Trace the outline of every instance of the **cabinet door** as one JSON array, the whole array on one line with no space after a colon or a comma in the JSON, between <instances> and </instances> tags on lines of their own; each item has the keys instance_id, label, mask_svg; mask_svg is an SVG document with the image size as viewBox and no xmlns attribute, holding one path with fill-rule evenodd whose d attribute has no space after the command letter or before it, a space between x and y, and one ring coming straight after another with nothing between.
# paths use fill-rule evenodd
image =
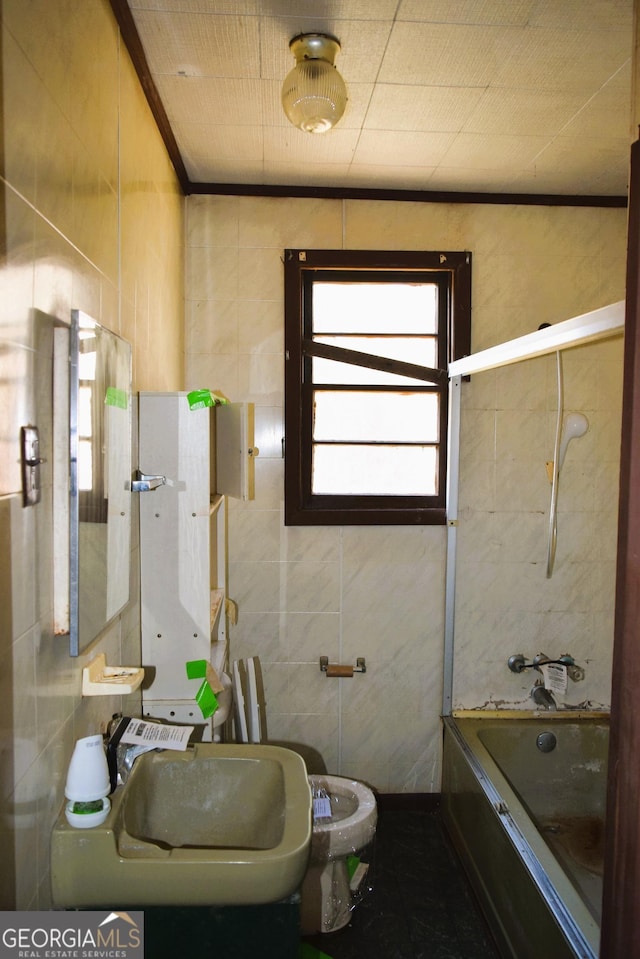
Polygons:
<instances>
[{"instance_id":1,"label":"cabinet door","mask_svg":"<svg viewBox=\"0 0 640 959\"><path fill-rule=\"evenodd\" d=\"M254 474L254 459L257 454L254 444L254 403L232 403L227 405L216 407L215 419L216 441L216 488L218 493L243 500L254 500L255 493Z\"/></svg>"},{"instance_id":2,"label":"cabinet door","mask_svg":"<svg viewBox=\"0 0 640 959\"><path fill-rule=\"evenodd\" d=\"M144 472L166 476L166 484L140 495L141 606L143 662L156 670L149 694L153 699L193 699L193 685L186 675L185 662L210 657L211 632L210 531L211 517L210 488L209 409L190 411L185 394L140 394L139 413L139 463Z\"/></svg>"}]
</instances>

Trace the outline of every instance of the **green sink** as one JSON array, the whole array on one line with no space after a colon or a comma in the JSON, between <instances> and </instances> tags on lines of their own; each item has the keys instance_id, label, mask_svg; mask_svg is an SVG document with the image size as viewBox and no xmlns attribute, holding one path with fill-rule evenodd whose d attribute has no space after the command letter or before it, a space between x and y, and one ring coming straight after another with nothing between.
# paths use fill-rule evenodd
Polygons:
<instances>
[{"instance_id":1,"label":"green sink","mask_svg":"<svg viewBox=\"0 0 640 959\"><path fill-rule=\"evenodd\" d=\"M264 745L230 745L199 743L183 752L169 750L147 753L137 759L128 781L113 793L111 813L102 825L89 829L76 829L68 824L63 811L53 829L51 856L52 895L54 907L94 907L184 905L233 905L270 903L284 899L299 888L307 866L311 837L311 796L305 764L300 756L286 748Z\"/></svg>"}]
</instances>

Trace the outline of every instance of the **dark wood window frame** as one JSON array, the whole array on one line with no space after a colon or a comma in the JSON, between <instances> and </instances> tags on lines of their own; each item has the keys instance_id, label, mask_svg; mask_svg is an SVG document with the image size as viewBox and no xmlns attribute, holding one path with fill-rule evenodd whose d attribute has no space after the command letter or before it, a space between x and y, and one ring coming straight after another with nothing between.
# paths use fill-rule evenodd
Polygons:
<instances>
[{"instance_id":1,"label":"dark wood window frame","mask_svg":"<svg viewBox=\"0 0 640 959\"><path fill-rule=\"evenodd\" d=\"M471 329L471 256L470 252L380 251L339 251L286 249L284 257L285 276L285 525L373 525L402 524L443 525L446 521L445 489L446 483L448 397L447 363L469 354ZM439 484L437 496L318 496L311 493L312 420L312 392L308 388L312 356L331 359L416 378L436 386L440 394ZM314 342L309 335L305 312L308 308L310 284L321 275L335 274L341 271L353 278L354 273L393 275L393 279L433 281L439 283L441 308L438 323L438 368L433 369Z\"/></svg>"}]
</instances>

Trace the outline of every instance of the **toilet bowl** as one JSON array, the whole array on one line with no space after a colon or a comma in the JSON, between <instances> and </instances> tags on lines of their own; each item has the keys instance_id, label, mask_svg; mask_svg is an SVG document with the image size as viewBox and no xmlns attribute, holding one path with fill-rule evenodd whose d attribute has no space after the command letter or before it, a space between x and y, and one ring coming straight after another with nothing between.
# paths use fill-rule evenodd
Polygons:
<instances>
[{"instance_id":1,"label":"toilet bowl","mask_svg":"<svg viewBox=\"0 0 640 959\"><path fill-rule=\"evenodd\" d=\"M370 859L364 852L374 839L377 820L377 807L374 793L363 783L342 777L329 775L310 775L309 780L314 797L323 787L330 799L331 817L314 818L309 866L301 889L301 930L304 935L336 931L346 925L367 881L366 874ZM356 861L363 852L359 865Z\"/></svg>"}]
</instances>

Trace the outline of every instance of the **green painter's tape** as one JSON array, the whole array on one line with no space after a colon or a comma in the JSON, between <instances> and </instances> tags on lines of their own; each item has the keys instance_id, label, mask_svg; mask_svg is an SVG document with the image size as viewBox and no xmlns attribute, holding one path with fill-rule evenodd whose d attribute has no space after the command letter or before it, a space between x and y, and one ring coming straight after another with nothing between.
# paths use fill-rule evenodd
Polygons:
<instances>
[{"instance_id":1,"label":"green painter's tape","mask_svg":"<svg viewBox=\"0 0 640 959\"><path fill-rule=\"evenodd\" d=\"M200 708L204 719L208 718L215 712L218 707L218 700L206 678L201 685L195 697Z\"/></svg>"},{"instance_id":2,"label":"green painter's tape","mask_svg":"<svg viewBox=\"0 0 640 959\"><path fill-rule=\"evenodd\" d=\"M107 387L105 398L105 405L112 406L126 410L128 407L128 394L126 390L121 389L114 387Z\"/></svg>"},{"instance_id":3,"label":"green painter's tape","mask_svg":"<svg viewBox=\"0 0 640 959\"><path fill-rule=\"evenodd\" d=\"M349 880L351 880L357 868L360 863L360 858L354 855L352 855L347 857L346 861L347 869Z\"/></svg>"},{"instance_id":4,"label":"green painter's tape","mask_svg":"<svg viewBox=\"0 0 640 959\"><path fill-rule=\"evenodd\" d=\"M301 943L300 946L299 959L332 959L326 953L308 943Z\"/></svg>"},{"instance_id":5,"label":"green painter's tape","mask_svg":"<svg viewBox=\"0 0 640 959\"><path fill-rule=\"evenodd\" d=\"M186 664L187 679L203 679L206 677L207 665L207 661L203 659L199 660L189 661Z\"/></svg>"},{"instance_id":6,"label":"green painter's tape","mask_svg":"<svg viewBox=\"0 0 640 959\"><path fill-rule=\"evenodd\" d=\"M226 405L230 402L220 394L213 392L209 389L198 389L188 393L187 398L190 410L195 410L218 405Z\"/></svg>"}]
</instances>

